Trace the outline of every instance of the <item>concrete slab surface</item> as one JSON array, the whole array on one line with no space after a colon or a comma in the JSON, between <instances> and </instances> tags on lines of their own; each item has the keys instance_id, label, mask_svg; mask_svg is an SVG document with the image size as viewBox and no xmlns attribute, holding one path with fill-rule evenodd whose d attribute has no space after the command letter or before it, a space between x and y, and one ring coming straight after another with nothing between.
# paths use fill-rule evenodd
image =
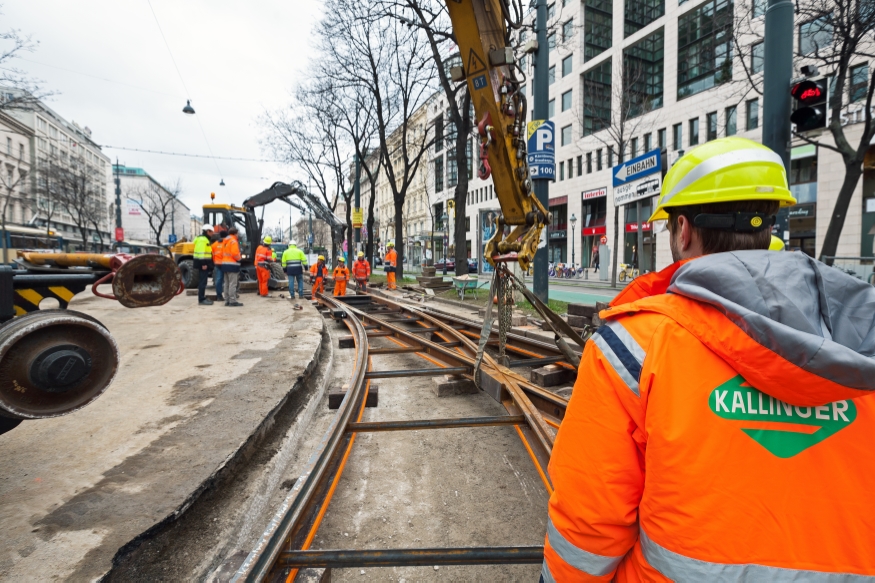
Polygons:
<instances>
[{"instance_id":1,"label":"concrete slab surface","mask_svg":"<svg viewBox=\"0 0 875 583\"><path fill-rule=\"evenodd\" d=\"M0 578L7 580L94 580L108 572L119 549L135 547L140 536L179 516L254 443L295 384L308 375L319 355L323 318L305 301L302 311L293 311L288 299L244 297L244 308L228 309L221 305L196 306L196 298L181 296L162 307L128 310L116 303L83 294L70 307L98 318L112 333L121 348L121 366L113 385L96 401L81 411L56 419L26 422L0 438L4 470L0 476L0 519L4 532L0 545Z\"/></svg>"}]
</instances>

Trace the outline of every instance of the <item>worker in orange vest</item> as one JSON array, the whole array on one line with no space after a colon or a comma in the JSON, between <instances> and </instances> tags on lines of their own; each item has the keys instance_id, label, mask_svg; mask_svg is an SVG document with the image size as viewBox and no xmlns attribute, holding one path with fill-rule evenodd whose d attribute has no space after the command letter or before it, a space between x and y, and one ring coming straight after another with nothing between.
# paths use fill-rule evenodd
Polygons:
<instances>
[{"instance_id":1,"label":"worker in orange vest","mask_svg":"<svg viewBox=\"0 0 875 583\"><path fill-rule=\"evenodd\" d=\"M214 272L213 276L217 299L217 301L224 301L223 291L224 273L221 268L224 239L226 235L224 231L220 232L215 232L211 246L212 256L214 267Z\"/></svg>"},{"instance_id":2,"label":"worker in orange vest","mask_svg":"<svg viewBox=\"0 0 875 583\"><path fill-rule=\"evenodd\" d=\"M255 262L259 293L260 296L267 297L269 292L268 289L268 282L270 275L269 263L273 261L273 254L272 249L269 245L273 242L271 236L264 236L262 244L257 247L255 255Z\"/></svg>"},{"instance_id":3,"label":"worker in orange vest","mask_svg":"<svg viewBox=\"0 0 875 583\"><path fill-rule=\"evenodd\" d=\"M859 581L875 578L875 503L875 450L870 443L875 427L875 287L799 253L769 252L771 226L780 207L794 206L782 157L760 144L741 137L714 139L685 153L668 171L650 221L665 221L674 264L662 271L637 277L599 315L606 323L596 330L583 352L576 384L553 447L548 470L552 485L541 581Z\"/></svg>"},{"instance_id":4,"label":"worker in orange vest","mask_svg":"<svg viewBox=\"0 0 875 583\"><path fill-rule=\"evenodd\" d=\"M394 243L390 241L386 244L388 249L384 261L385 265L384 267L387 274L387 289L392 290L396 290L396 279L397 257L397 253L394 247Z\"/></svg>"},{"instance_id":5,"label":"worker in orange vest","mask_svg":"<svg viewBox=\"0 0 875 583\"><path fill-rule=\"evenodd\" d=\"M221 266L224 273L224 291L226 306L235 307L239 307L244 304L238 302L239 276L241 256L238 238L238 231L236 227L232 227L228 230L228 234L222 246L222 259Z\"/></svg>"},{"instance_id":6,"label":"worker in orange vest","mask_svg":"<svg viewBox=\"0 0 875 583\"><path fill-rule=\"evenodd\" d=\"M352 272L356 280L357 288L360 288L363 292L367 292L367 287L368 279L371 273L371 268L369 263L365 258L363 252L359 251L357 255L357 259L353 264Z\"/></svg>"},{"instance_id":7,"label":"worker in orange vest","mask_svg":"<svg viewBox=\"0 0 875 583\"><path fill-rule=\"evenodd\" d=\"M325 258L323 255L319 255L316 263L310 268L311 276L311 281L312 293L324 293L324 278L329 274L325 262Z\"/></svg>"},{"instance_id":8,"label":"worker in orange vest","mask_svg":"<svg viewBox=\"0 0 875 583\"><path fill-rule=\"evenodd\" d=\"M350 273L349 269L345 266L345 259L342 255L337 258L338 263L333 272L334 284L334 289L333 296L344 296L346 292L346 288Z\"/></svg>"}]
</instances>

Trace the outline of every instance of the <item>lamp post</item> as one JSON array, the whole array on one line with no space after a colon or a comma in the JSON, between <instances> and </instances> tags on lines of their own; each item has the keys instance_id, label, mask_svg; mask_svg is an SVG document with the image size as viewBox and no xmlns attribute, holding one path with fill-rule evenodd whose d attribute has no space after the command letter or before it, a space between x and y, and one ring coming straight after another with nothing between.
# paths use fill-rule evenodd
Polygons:
<instances>
[{"instance_id":1,"label":"lamp post","mask_svg":"<svg viewBox=\"0 0 875 583\"><path fill-rule=\"evenodd\" d=\"M445 211L441 216L441 225L444 232L443 243L443 276L447 275L447 251L448 237L447 226L448 216Z\"/></svg>"},{"instance_id":2,"label":"lamp post","mask_svg":"<svg viewBox=\"0 0 875 583\"><path fill-rule=\"evenodd\" d=\"M572 235L571 240L572 260L571 264L573 269L575 268L575 249L576 233L575 226L577 220L575 214L572 214L570 219Z\"/></svg>"}]
</instances>

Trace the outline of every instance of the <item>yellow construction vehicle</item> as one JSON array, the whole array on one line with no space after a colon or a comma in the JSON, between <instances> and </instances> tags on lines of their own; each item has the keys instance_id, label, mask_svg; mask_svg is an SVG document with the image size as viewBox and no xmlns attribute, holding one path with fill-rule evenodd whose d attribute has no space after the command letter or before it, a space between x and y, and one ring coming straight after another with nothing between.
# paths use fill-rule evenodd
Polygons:
<instances>
[{"instance_id":1,"label":"yellow construction vehicle","mask_svg":"<svg viewBox=\"0 0 875 583\"><path fill-rule=\"evenodd\" d=\"M539 244L542 230L550 221L549 213L534 195L527 160L526 99L521 90L525 75L516 63L512 47L508 46L509 28L521 27L523 12L521 0L446 0L460 54L462 65L451 70L453 81L466 80L475 112L480 144L478 176L483 180L492 175L495 191L502 211L497 220L495 234L488 242L484 251L485 260L494 266L496 262L517 261L523 270L528 270ZM505 225L513 228L505 235Z\"/></svg>"}]
</instances>

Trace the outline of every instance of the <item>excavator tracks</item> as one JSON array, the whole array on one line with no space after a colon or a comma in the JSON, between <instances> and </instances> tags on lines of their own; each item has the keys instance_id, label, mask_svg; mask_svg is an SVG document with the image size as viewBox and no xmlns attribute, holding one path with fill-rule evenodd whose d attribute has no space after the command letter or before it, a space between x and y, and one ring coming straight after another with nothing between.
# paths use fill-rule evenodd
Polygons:
<instances>
[{"instance_id":1,"label":"excavator tracks","mask_svg":"<svg viewBox=\"0 0 875 583\"><path fill-rule=\"evenodd\" d=\"M329 573L332 568L460 565L541 564L543 546L496 546L480 547L310 550L346 466L356 463L354 448L356 436L368 432L411 431L512 425L548 493L553 493L547 469L555 435L566 409L567 399L533 384L513 370L519 367L552 364L571 368L555 345L512 333L508 334L506 351L517 358L502 364L486 350L478 376L480 388L503 406L506 415L367 422L361 422L372 380L450 375L460 381L472 381L480 331L477 324L436 311L407 305L373 295L357 295L338 298L316 294L317 305L332 318L347 325L354 352L353 365L345 396L310 461L256 544L231 581L295 581L303 568L325 569ZM373 356L406 353L418 356L430 366L397 370L377 370L373 365ZM498 331L493 331L486 346L498 345Z\"/></svg>"}]
</instances>

